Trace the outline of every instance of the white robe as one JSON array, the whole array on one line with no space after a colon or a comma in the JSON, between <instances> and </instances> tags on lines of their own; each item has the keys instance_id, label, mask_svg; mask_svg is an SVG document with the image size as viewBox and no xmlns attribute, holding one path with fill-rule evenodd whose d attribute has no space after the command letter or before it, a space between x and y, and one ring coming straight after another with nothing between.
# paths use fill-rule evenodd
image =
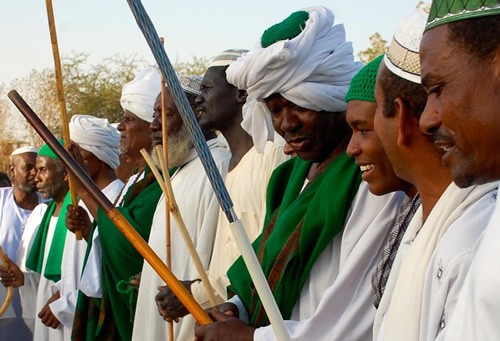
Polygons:
<instances>
[{"instance_id":1,"label":"white robe","mask_svg":"<svg viewBox=\"0 0 500 341\"><path fill-rule=\"evenodd\" d=\"M180 212L205 269L207 269L212 254L219 210L219 204L199 158L193 149L186 161L189 161L172 176L172 186ZM155 301L155 296L158 292L157 286L164 285L163 281L156 273L147 262L144 262L138 296L132 340L167 340L167 324L159 314ZM171 236L172 272L179 280L192 280L200 277L197 272L173 217L171 217ZM156 209L152 224L149 244L161 259L166 260L166 226L165 199L162 195ZM207 142L217 167L224 178L228 166L230 155L226 148L222 148L214 139ZM188 315L175 324L175 339L180 340L192 340L194 336L194 317Z\"/></svg>"},{"instance_id":2,"label":"white robe","mask_svg":"<svg viewBox=\"0 0 500 341\"><path fill-rule=\"evenodd\" d=\"M15 263L19 265L17 254L26 222L32 211L18 207L14 199L13 187L0 188L0 244L5 254ZM0 318L0 340L9 340L29 338L31 333L22 318L22 310L19 291L16 287L13 291L13 298L9 307L5 313ZM7 294L7 289L2 285L0 285L0 302L4 302ZM39 204L43 200L38 192L37 194Z\"/></svg>"},{"instance_id":3,"label":"white robe","mask_svg":"<svg viewBox=\"0 0 500 341\"><path fill-rule=\"evenodd\" d=\"M63 339L67 341L71 340L71 335L78 294L79 285L87 246L87 242L83 239L77 241L74 233L68 232L66 236L61 266L61 280L55 284L52 290L53 294L59 290L60 298L50 304L50 308L55 317L63 324ZM124 185L120 180L116 179L101 191L111 201L115 200ZM79 205L87 209L84 203L80 201ZM92 222L94 218L89 214Z\"/></svg>"},{"instance_id":4,"label":"white robe","mask_svg":"<svg viewBox=\"0 0 500 341\"><path fill-rule=\"evenodd\" d=\"M246 153L234 169L227 174L225 183L234 205L235 213L242 222L250 241L253 242L261 232L266 211L266 191L269 179L274 169L288 158L283 151L283 140L278 140L273 143L268 141L262 154L253 147ZM224 302L227 298L226 287L230 284L226 272L233 263L241 254L234 239L229 222L224 212L220 208L214 250L207 275L218 297ZM193 297L201 304L208 303L208 297L201 282L195 282L191 287Z\"/></svg>"},{"instance_id":5,"label":"white robe","mask_svg":"<svg viewBox=\"0 0 500 341\"><path fill-rule=\"evenodd\" d=\"M441 316L437 317L437 321L430 321L442 312L446 303L450 313L453 309L452 296L448 300L447 295L452 293L454 285L458 290L464 277L457 279L456 284L453 277L445 285L449 285L449 289L442 291L441 304L437 299L428 306L424 302L424 293L432 289L432 272L435 267L443 269L440 257L453 257L453 251L460 251L461 246L457 244L451 244L454 238L460 239L461 228L454 228L463 224L480 224L484 216L478 215L464 215L470 210L474 210L478 202L492 190L492 186L486 185L464 189L460 189L452 182L435 205L424 224L422 214L422 207L417 211L406 232L400 245L386 288L376 315L373 335L375 340L398 340L403 337L408 340L418 340L425 336L419 334L423 322L426 329L440 323ZM432 311L432 316L424 316L423 307ZM441 248L439 245L451 227L451 231ZM461 259L463 267L468 265L466 257ZM480 231L474 235L477 240ZM475 241L469 241L469 245L473 245ZM439 263L435 265L431 260L435 260ZM438 255L433 258L437 249ZM472 221L477 218L477 222ZM430 271L431 275L427 276Z\"/></svg>"},{"instance_id":6,"label":"white robe","mask_svg":"<svg viewBox=\"0 0 500 341\"><path fill-rule=\"evenodd\" d=\"M314 265L293 309L291 319L284 322L292 340L371 340L372 325L375 312L371 291L371 277L385 242L388 233L395 219L398 207L402 200L402 193L394 193L379 197L370 194L366 183L362 182L348 214L342 234L335 237L322 253ZM256 328L253 340L276 340L272 326ZM241 319L248 321L247 312L236 295L230 301L237 304Z\"/></svg>"},{"instance_id":7,"label":"white robe","mask_svg":"<svg viewBox=\"0 0 500 341\"><path fill-rule=\"evenodd\" d=\"M455 311L445 330L445 340L468 340L495 341L500 339L500 273L499 269L500 251L500 201L497 196L495 209L483 234L475 247L472 262L464 284L457 301Z\"/></svg>"}]
</instances>

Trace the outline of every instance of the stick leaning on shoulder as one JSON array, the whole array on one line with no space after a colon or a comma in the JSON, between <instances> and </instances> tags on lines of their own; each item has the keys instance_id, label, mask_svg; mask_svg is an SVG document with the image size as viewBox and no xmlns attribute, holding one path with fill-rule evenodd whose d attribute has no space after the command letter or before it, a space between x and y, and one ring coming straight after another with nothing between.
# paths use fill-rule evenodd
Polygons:
<instances>
[{"instance_id":1,"label":"stick leaning on shoulder","mask_svg":"<svg viewBox=\"0 0 500 341\"><path fill-rule=\"evenodd\" d=\"M132 226L114 206L85 172L57 140L32 109L16 91L12 90L7 94L10 99L40 136L50 147L59 158L66 168L84 188L104 211L109 218L129 241L132 245L151 266L170 288L201 326L212 322L208 315L195 300Z\"/></svg>"}]
</instances>

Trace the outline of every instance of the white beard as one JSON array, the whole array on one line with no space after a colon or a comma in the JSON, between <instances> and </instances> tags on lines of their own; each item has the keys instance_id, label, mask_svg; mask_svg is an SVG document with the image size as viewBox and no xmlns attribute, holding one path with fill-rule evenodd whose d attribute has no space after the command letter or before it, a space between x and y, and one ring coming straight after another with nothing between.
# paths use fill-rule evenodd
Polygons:
<instances>
[{"instance_id":1,"label":"white beard","mask_svg":"<svg viewBox=\"0 0 500 341\"><path fill-rule=\"evenodd\" d=\"M181 166L189 154L189 153L193 147L189 133L186 126L184 124L177 132L168 136L168 167L170 168L178 166ZM151 154L152 159L154 163L157 168L161 168L160 162L155 150Z\"/></svg>"}]
</instances>

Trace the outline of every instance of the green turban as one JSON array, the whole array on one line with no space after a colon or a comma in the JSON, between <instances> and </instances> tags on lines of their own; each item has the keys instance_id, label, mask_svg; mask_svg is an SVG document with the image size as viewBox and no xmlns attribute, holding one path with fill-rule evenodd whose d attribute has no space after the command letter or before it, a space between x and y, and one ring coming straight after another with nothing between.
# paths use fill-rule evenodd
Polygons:
<instances>
[{"instance_id":1,"label":"green turban","mask_svg":"<svg viewBox=\"0 0 500 341\"><path fill-rule=\"evenodd\" d=\"M500 0L465 0L461 1L451 0L433 0L427 24L425 30L426 31L440 25L446 24L457 21L494 15L500 15Z\"/></svg>"},{"instance_id":2,"label":"green turban","mask_svg":"<svg viewBox=\"0 0 500 341\"><path fill-rule=\"evenodd\" d=\"M361 69L353 78L351 82L350 87L345 97L345 102L347 103L352 100L357 100L369 102L375 102L375 96L374 96L376 80L379 67L383 58L383 55L380 55L373 60Z\"/></svg>"},{"instance_id":3,"label":"green turban","mask_svg":"<svg viewBox=\"0 0 500 341\"><path fill-rule=\"evenodd\" d=\"M37 156L45 156L54 159L59 159L58 157L50 147L48 144L44 144L39 150ZM64 142L61 138L57 141L63 146L64 146Z\"/></svg>"}]
</instances>

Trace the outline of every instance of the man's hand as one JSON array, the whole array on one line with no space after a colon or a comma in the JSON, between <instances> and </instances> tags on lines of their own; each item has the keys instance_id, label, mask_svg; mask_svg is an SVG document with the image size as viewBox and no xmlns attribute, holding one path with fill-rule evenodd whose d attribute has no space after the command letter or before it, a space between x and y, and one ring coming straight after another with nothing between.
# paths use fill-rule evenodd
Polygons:
<instances>
[{"instance_id":1,"label":"man's hand","mask_svg":"<svg viewBox=\"0 0 500 341\"><path fill-rule=\"evenodd\" d=\"M246 324L237 318L237 309L235 305L231 303L225 303L215 307L210 310L210 315L215 322L203 326L197 325L195 329L195 340L199 341L203 340L208 341L216 340L241 341L252 341L254 332L256 328Z\"/></svg>"},{"instance_id":2,"label":"man's hand","mask_svg":"<svg viewBox=\"0 0 500 341\"><path fill-rule=\"evenodd\" d=\"M91 223L90 218L86 210L80 206L67 205L67 209L66 220L65 219L67 229L74 233L77 231L81 231L84 239L88 241L90 231L91 227Z\"/></svg>"},{"instance_id":3,"label":"man's hand","mask_svg":"<svg viewBox=\"0 0 500 341\"><path fill-rule=\"evenodd\" d=\"M169 322L173 321L178 322L179 318L180 318L190 313L179 300L173 292L168 286L159 286L158 289L160 291L155 298L159 313L165 321ZM191 284L197 280L193 280L189 281L181 281L181 282L190 294L191 292Z\"/></svg>"},{"instance_id":4,"label":"man's hand","mask_svg":"<svg viewBox=\"0 0 500 341\"><path fill-rule=\"evenodd\" d=\"M6 256L7 264L0 266L0 276L2 284L6 287L11 286L15 288L19 287L24 285L24 275L17 265L13 262Z\"/></svg>"},{"instance_id":5,"label":"man's hand","mask_svg":"<svg viewBox=\"0 0 500 341\"><path fill-rule=\"evenodd\" d=\"M60 324L60 323L54 315L50 309L49 304L58 299L59 299L60 295L59 291L58 291L49 298L47 302L41 310L38 315L38 316L43 324L51 328L56 329Z\"/></svg>"}]
</instances>

